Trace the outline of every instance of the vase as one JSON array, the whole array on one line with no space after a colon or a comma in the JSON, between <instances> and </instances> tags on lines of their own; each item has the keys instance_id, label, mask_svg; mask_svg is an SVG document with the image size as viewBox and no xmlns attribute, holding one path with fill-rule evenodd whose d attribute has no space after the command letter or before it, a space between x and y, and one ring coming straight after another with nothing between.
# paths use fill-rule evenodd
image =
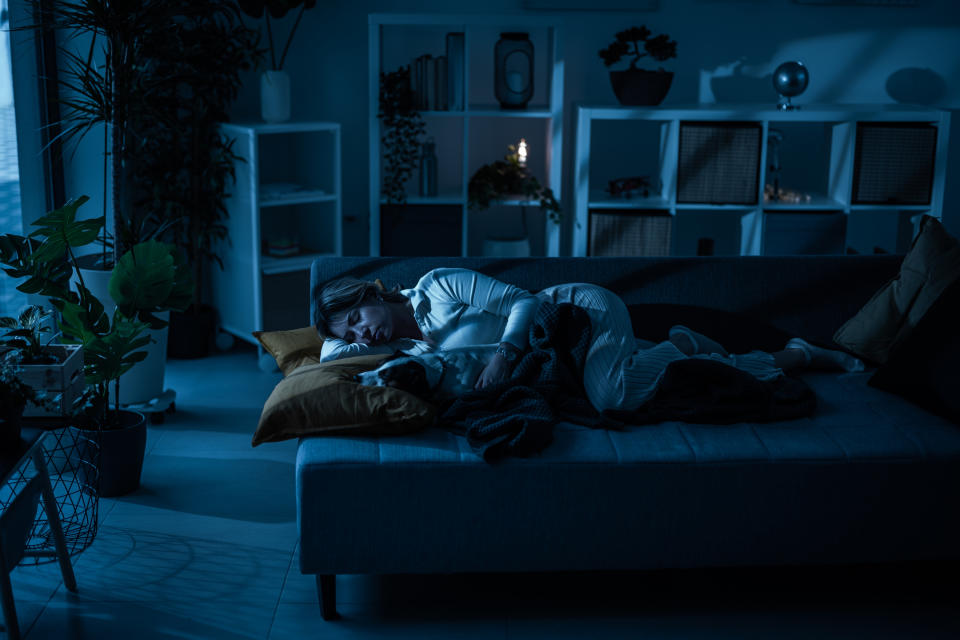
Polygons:
<instances>
[{"instance_id":1,"label":"vase","mask_svg":"<svg viewBox=\"0 0 960 640\"><path fill-rule=\"evenodd\" d=\"M71 427L76 433L77 438L88 443L80 452L80 475L89 490L97 490L97 494L102 497L114 497L127 494L139 488L146 446L147 424L145 416L137 411L120 410L120 426L107 429L82 429Z\"/></svg>"},{"instance_id":2,"label":"vase","mask_svg":"<svg viewBox=\"0 0 960 640\"><path fill-rule=\"evenodd\" d=\"M482 252L483 256L496 257L529 257L531 253L529 237L503 238L489 237L484 240Z\"/></svg>"},{"instance_id":3,"label":"vase","mask_svg":"<svg viewBox=\"0 0 960 640\"><path fill-rule=\"evenodd\" d=\"M653 71L642 69L628 69L621 71L610 71L610 79L611 85L618 102L625 106L652 106L659 105L665 98L670 88L673 77L673 72L663 71Z\"/></svg>"},{"instance_id":4,"label":"vase","mask_svg":"<svg viewBox=\"0 0 960 640\"><path fill-rule=\"evenodd\" d=\"M517 32L506 32L501 34L494 51L494 67L495 95L503 109L524 109L533 95L534 85L533 75L534 63L534 49L527 33Z\"/></svg>"},{"instance_id":5,"label":"vase","mask_svg":"<svg viewBox=\"0 0 960 640\"><path fill-rule=\"evenodd\" d=\"M285 122L290 119L290 79L288 74L284 71L271 70L262 72L260 80L261 114L264 121L268 123L276 123Z\"/></svg>"}]
</instances>

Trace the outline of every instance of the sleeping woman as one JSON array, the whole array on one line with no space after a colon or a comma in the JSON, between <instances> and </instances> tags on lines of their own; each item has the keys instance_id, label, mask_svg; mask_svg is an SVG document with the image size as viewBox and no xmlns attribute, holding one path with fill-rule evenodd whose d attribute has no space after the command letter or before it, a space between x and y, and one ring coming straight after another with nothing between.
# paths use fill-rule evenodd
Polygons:
<instances>
[{"instance_id":1,"label":"sleeping woman","mask_svg":"<svg viewBox=\"0 0 960 640\"><path fill-rule=\"evenodd\" d=\"M656 343L635 337L627 307L617 295L597 285L578 283L555 285L535 294L474 271L454 268L438 268L426 273L412 289L385 291L372 282L346 277L319 286L314 296L318 331L331 337L324 342L322 358L328 360L363 354L421 353L433 349L442 350L482 345L493 348L494 354L480 372L473 387L480 389L506 379L526 346L528 331L540 302L571 303L585 310L590 319L592 333L583 371L583 384L589 401L599 411L614 409L628 411L636 409L652 397L667 366L674 361L689 358L709 358L737 367L764 381L783 376L785 371L805 367L850 371L863 370L863 363L844 352L819 348L797 337L788 341L783 350L775 352L753 351L743 354L729 354L718 342L678 324L670 330L668 340Z\"/></svg>"}]
</instances>

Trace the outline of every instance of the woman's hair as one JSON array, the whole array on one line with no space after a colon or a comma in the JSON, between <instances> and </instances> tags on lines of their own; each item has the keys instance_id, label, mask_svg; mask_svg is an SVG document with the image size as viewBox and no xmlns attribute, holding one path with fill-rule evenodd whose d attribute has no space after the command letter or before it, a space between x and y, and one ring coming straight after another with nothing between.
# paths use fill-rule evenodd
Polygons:
<instances>
[{"instance_id":1,"label":"woman's hair","mask_svg":"<svg viewBox=\"0 0 960 640\"><path fill-rule=\"evenodd\" d=\"M372 297L388 302L404 302L408 299L399 292L399 285L387 291L379 280L373 282L359 279L351 276L346 276L317 285L313 290L315 326L322 335L331 335L329 324L338 315L361 304Z\"/></svg>"}]
</instances>

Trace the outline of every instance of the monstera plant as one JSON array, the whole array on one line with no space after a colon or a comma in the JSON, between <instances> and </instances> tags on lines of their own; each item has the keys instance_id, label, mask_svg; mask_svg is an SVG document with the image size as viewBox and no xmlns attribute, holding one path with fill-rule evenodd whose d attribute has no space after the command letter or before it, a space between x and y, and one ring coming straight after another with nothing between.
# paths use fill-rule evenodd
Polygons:
<instances>
[{"instance_id":1,"label":"monstera plant","mask_svg":"<svg viewBox=\"0 0 960 640\"><path fill-rule=\"evenodd\" d=\"M58 322L64 342L83 345L84 372L88 388L80 420L93 428L108 429L119 424L121 416L119 397L120 377L147 356L143 349L151 340L144 330L162 328L166 323L155 315L161 311L186 309L191 300L194 286L190 270L174 246L153 240L136 244L121 256L113 268L109 283L110 294L117 306L111 316L105 312L104 303L87 288L77 262L77 250L94 242L102 230L103 218L76 220L77 209L90 198L81 196L34 222L35 229L27 237L8 234L0 237L0 261L9 275L25 279L17 288L25 293L46 296L60 315Z\"/></svg>"}]
</instances>

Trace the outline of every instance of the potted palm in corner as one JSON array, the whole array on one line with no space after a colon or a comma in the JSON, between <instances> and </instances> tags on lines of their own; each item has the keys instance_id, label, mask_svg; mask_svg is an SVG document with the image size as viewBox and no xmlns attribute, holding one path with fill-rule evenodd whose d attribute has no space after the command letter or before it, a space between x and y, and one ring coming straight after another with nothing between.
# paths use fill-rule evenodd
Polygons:
<instances>
[{"instance_id":1,"label":"potted palm in corner","mask_svg":"<svg viewBox=\"0 0 960 640\"><path fill-rule=\"evenodd\" d=\"M144 331L165 324L155 315L160 312L185 309L192 297L193 283L190 272L175 246L152 240L135 244L117 260L110 274L109 291L117 306L108 314L102 301L89 290L79 269L76 250L95 241L103 224L101 219L76 220L77 209L89 199L83 195L34 222L36 229L27 237L7 234L0 243L0 261L10 275L27 278L18 288L23 292L46 296L59 313L58 323L64 342L82 345L87 388L73 417L73 427L88 432L88 437L99 445L99 492L104 496L121 495L138 488L146 441L146 419L141 413L122 409L120 402L121 377L146 357L145 347L151 339Z\"/></svg>"}]
</instances>

